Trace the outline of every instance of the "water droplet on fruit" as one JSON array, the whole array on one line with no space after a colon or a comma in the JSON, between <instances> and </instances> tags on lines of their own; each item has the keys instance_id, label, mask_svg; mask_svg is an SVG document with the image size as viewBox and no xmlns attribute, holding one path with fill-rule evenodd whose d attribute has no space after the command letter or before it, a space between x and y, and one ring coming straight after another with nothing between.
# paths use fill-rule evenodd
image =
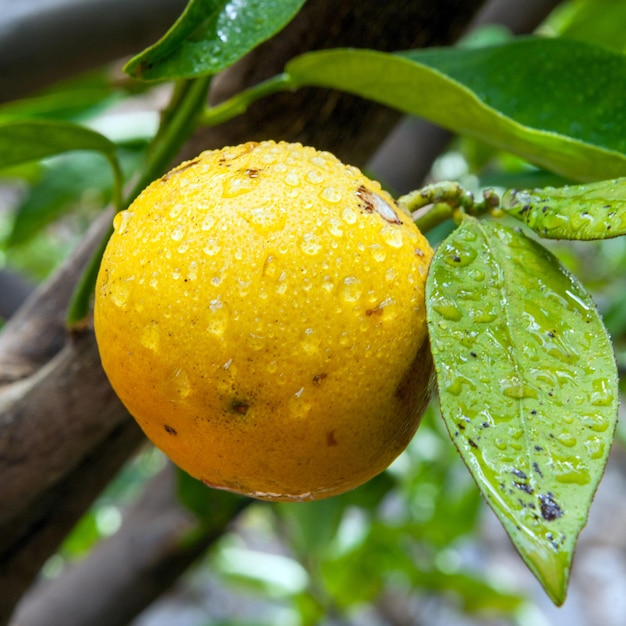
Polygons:
<instances>
[{"instance_id":1,"label":"water droplet on fruit","mask_svg":"<svg viewBox=\"0 0 626 626\"><path fill-rule=\"evenodd\" d=\"M215 219L210 215L206 215L201 225L201 229L204 231L208 231L208 230L212 229L215 224Z\"/></svg>"},{"instance_id":2,"label":"water droplet on fruit","mask_svg":"<svg viewBox=\"0 0 626 626\"><path fill-rule=\"evenodd\" d=\"M336 236L334 237L339 237L343 236L342 224L340 220L336 218L330 218L328 221L328 229L331 235Z\"/></svg>"},{"instance_id":3,"label":"water droplet on fruit","mask_svg":"<svg viewBox=\"0 0 626 626\"><path fill-rule=\"evenodd\" d=\"M188 396L191 391L191 384L189 381L189 377L187 373L181 366L171 371L168 383L173 395L178 396L179 399L183 400Z\"/></svg>"},{"instance_id":4,"label":"water droplet on fruit","mask_svg":"<svg viewBox=\"0 0 626 626\"><path fill-rule=\"evenodd\" d=\"M269 232L281 230L285 225L287 218L287 211L283 208L273 208L269 209L265 207L260 207L249 210L245 217L248 222L259 232L262 234Z\"/></svg>"},{"instance_id":5,"label":"water droplet on fruit","mask_svg":"<svg viewBox=\"0 0 626 626\"><path fill-rule=\"evenodd\" d=\"M342 195L340 191L336 187L330 186L325 188L321 191L320 196L322 199L327 201L331 203L337 203L341 201Z\"/></svg>"},{"instance_id":6,"label":"water droplet on fruit","mask_svg":"<svg viewBox=\"0 0 626 626\"><path fill-rule=\"evenodd\" d=\"M297 172L293 171L289 171L285 177L285 180L286 184L293 187L298 186L301 184L300 177Z\"/></svg>"},{"instance_id":7,"label":"water droplet on fruit","mask_svg":"<svg viewBox=\"0 0 626 626\"><path fill-rule=\"evenodd\" d=\"M134 214L134 212L126 210L118 213L114 216L113 223L113 227L118 235L122 235L127 229L129 223Z\"/></svg>"},{"instance_id":8,"label":"water droplet on fruit","mask_svg":"<svg viewBox=\"0 0 626 626\"><path fill-rule=\"evenodd\" d=\"M325 177L319 170L309 170L306 176L308 180L312 183L317 184L322 183Z\"/></svg>"},{"instance_id":9,"label":"water droplet on fruit","mask_svg":"<svg viewBox=\"0 0 626 626\"><path fill-rule=\"evenodd\" d=\"M355 224L357 220L358 216L357 212L353 208L347 207L343 209L341 216L344 221L348 224Z\"/></svg>"},{"instance_id":10,"label":"water droplet on fruit","mask_svg":"<svg viewBox=\"0 0 626 626\"><path fill-rule=\"evenodd\" d=\"M160 333L158 325L156 322L151 322L143 328L140 337L140 341L142 345L152 351L157 352L159 348L160 338Z\"/></svg>"},{"instance_id":11,"label":"water droplet on fruit","mask_svg":"<svg viewBox=\"0 0 626 626\"><path fill-rule=\"evenodd\" d=\"M174 219L180 215L183 209L184 208L182 204L178 203L171 208L169 212L169 216Z\"/></svg>"},{"instance_id":12,"label":"water droplet on fruit","mask_svg":"<svg viewBox=\"0 0 626 626\"><path fill-rule=\"evenodd\" d=\"M403 243L402 231L399 227L394 225L386 224L380 229L380 234L384 242L390 246L394 248L398 248L402 247Z\"/></svg>"},{"instance_id":13,"label":"water droplet on fruit","mask_svg":"<svg viewBox=\"0 0 626 626\"><path fill-rule=\"evenodd\" d=\"M372 244L371 248L373 257L377 262L381 262L385 261L387 254L385 250L378 244Z\"/></svg>"},{"instance_id":14,"label":"water droplet on fruit","mask_svg":"<svg viewBox=\"0 0 626 626\"><path fill-rule=\"evenodd\" d=\"M203 248L204 253L209 256L213 256L220 252L221 246L218 240L214 238L209 238L211 239L207 239Z\"/></svg>"},{"instance_id":15,"label":"water droplet on fruit","mask_svg":"<svg viewBox=\"0 0 626 626\"><path fill-rule=\"evenodd\" d=\"M307 417L312 407L311 403L302 397L304 389L302 388L288 399L288 409L291 416L297 419L303 419Z\"/></svg>"},{"instance_id":16,"label":"water droplet on fruit","mask_svg":"<svg viewBox=\"0 0 626 626\"><path fill-rule=\"evenodd\" d=\"M314 255L318 253L322 247L319 238L313 233L305 233L301 242L300 246L303 252L309 255Z\"/></svg>"},{"instance_id":17,"label":"water droplet on fruit","mask_svg":"<svg viewBox=\"0 0 626 626\"><path fill-rule=\"evenodd\" d=\"M360 280L353 276L348 276L344 279L340 289L340 295L345 302L355 302L359 300L362 294L362 284Z\"/></svg>"},{"instance_id":18,"label":"water droplet on fruit","mask_svg":"<svg viewBox=\"0 0 626 626\"><path fill-rule=\"evenodd\" d=\"M181 226L177 226L170 232L170 236L172 240L176 241L180 241L184 237L185 231L183 227Z\"/></svg>"},{"instance_id":19,"label":"water droplet on fruit","mask_svg":"<svg viewBox=\"0 0 626 626\"><path fill-rule=\"evenodd\" d=\"M223 337L227 328L230 316L229 312L227 308L219 297L210 301L206 330L213 335L217 337Z\"/></svg>"},{"instance_id":20,"label":"water droplet on fruit","mask_svg":"<svg viewBox=\"0 0 626 626\"><path fill-rule=\"evenodd\" d=\"M112 283L110 289L110 297L115 306L123 308L127 306L130 293L130 284L128 280L121 281L117 280Z\"/></svg>"}]
</instances>

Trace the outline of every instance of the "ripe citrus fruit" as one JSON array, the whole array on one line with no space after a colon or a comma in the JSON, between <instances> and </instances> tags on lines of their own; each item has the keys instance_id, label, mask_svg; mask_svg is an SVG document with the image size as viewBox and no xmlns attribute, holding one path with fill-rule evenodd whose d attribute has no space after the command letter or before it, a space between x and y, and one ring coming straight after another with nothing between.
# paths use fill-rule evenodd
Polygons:
<instances>
[{"instance_id":1,"label":"ripe citrus fruit","mask_svg":"<svg viewBox=\"0 0 626 626\"><path fill-rule=\"evenodd\" d=\"M410 441L432 391L432 364L427 338L424 285L432 250L409 216L400 210L386 192L355 168L343 164L331 154L297 144L261 142L205 152L152 183L114 222L115 229L103 259L96 287L95 328L103 366L117 394L151 440L178 465L208 485L270 500L308 500L334 495L359 485L386 468Z\"/></svg>"}]
</instances>

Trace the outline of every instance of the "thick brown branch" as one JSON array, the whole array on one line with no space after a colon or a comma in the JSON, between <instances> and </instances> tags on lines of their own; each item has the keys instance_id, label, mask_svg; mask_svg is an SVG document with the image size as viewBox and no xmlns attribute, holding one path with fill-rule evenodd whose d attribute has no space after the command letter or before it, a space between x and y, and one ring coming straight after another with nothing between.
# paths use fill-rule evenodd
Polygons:
<instances>
[{"instance_id":1,"label":"thick brown branch","mask_svg":"<svg viewBox=\"0 0 626 626\"><path fill-rule=\"evenodd\" d=\"M154 600L179 577L181 573L215 541L228 528L224 523L202 526L192 514L181 507L175 496L175 474L171 465L151 480L138 502L124 514L124 523L120 531L95 547L88 558L69 567L66 573L59 578L35 588L18 608L13 623L17 625L49 626L53 615L54 623L66 626L125 626L146 606ZM249 501L242 499L234 504L233 514L247 505ZM207 487L207 499L212 496Z\"/></svg>"}]
</instances>

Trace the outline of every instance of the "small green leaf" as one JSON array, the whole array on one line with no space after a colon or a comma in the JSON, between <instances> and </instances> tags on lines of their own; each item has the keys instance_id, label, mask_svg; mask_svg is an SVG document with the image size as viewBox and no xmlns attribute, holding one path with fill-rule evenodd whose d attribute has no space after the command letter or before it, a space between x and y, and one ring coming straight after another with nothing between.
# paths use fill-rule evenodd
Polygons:
<instances>
[{"instance_id":1,"label":"small green leaf","mask_svg":"<svg viewBox=\"0 0 626 626\"><path fill-rule=\"evenodd\" d=\"M617 373L611 344L594 304L578 281L562 267L556 258L533 240L496 222L468 218L440 246L433 260L427 284L428 322L444 420L454 442L482 492L504 526L520 554L556 604L564 602L573 553L579 533L585 525L591 502L607 461L617 417Z\"/></svg>"},{"instance_id":2,"label":"small green leaf","mask_svg":"<svg viewBox=\"0 0 626 626\"><path fill-rule=\"evenodd\" d=\"M94 150L105 154L110 161L116 161L115 153L116 145L101 134L79 125L60 121L36 121L32 120L12 122L0 125L0 170L5 168L41 159L72 150Z\"/></svg>"},{"instance_id":3,"label":"small green leaf","mask_svg":"<svg viewBox=\"0 0 626 626\"><path fill-rule=\"evenodd\" d=\"M626 110L623 104L623 86L626 82L626 56L585 43L556 39L527 38L500 45L477 49L441 48L394 54L364 50L330 50L313 52L294 58L285 68L294 86L315 85L340 89L424 118L453 131L477 138L494 147L513 153L549 170L571 179L590 181L626 175Z\"/></svg>"},{"instance_id":4,"label":"small green leaf","mask_svg":"<svg viewBox=\"0 0 626 626\"><path fill-rule=\"evenodd\" d=\"M178 79L212 75L228 67L251 50L281 30L298 12L305 0L220 0L191 0L181 16L161 40L129 61L125 68L126 72L136 78L149 81Z\"/></svg>"},{"instance_id":5,"label":"small green leaf","mask_svg":"<svg viewBox=\"0 0 626 626\"><path fill-rule=\"evenodd\" d=\"M554 239L587 240L607 239L626 234L626 177L595 183L557 188L549 187L531 190L508 190L502 198L502 206L506 212L524 222L533 230L542 237Z\"/></svg>"}]
</instances>

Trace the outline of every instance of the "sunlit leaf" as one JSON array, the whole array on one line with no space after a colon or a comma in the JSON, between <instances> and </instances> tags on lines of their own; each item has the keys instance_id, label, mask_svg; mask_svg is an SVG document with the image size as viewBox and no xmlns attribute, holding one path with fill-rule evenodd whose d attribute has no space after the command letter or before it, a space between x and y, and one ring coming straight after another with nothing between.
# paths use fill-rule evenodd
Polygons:
<instances>
[{"instance_id":1,"label":"sunlit leaf","mask_svg":"<svg viewBox=\"0 0 626 626\"><path fill-rule=\"evenodd\" d=\"M586 240L607 239L626 234L626 177L595 183L556 188L550 187L531 190L510 190L503 195L502 206L507 212L525 223L542 237L557 239Z\"/></svg>"},{"instance_id":2,"label":"sunlit leaf","mask_svg":"<svg viewBox=\"0 0 626 626\"><path fill-rule=\"evenodd\" d=\"M161 40L132 59L125 67L125 71L136 78L147 80L167 80L212 75L228 67L247 53L282 29L294 16L304 4L304 0L191 0L182 15Z\"/></svg>"},{"instance_id":3,"label":"sunlit leaf","mask_svg":"<svg viewBox=\"0 0 626 626\"><path fill-rule=\"evenodd\" d=\"M626 56L585 43L556 39L527 38L500 45L477 49L441 48L394 54L364 50L330 50L313 52L294 58L285 68L294 86L315 85L335 88L377 101L405 112L422 117L451 130L479 139L494 147L516 154L542 167L571 179L590 181L626 175L626 109L623 105L623 86L626 82Z\"/></svg>"},{"instance_id":4,"label":"sunlit leaf","mask_svg":"<svg viewBox=\"0 0 626 626\"><path fill-rule=\"evenodd\" d=\"M564 602L572 558L578 535L585 524L594 493L604 471L616 423L617 403L617 374L611 344L595 307L579 282L564 269L553 255L525 235L492 221L480 222L470 217L441 244L432 263L427 284L428 320L443 416L449 433L483 494L503 524L516 547L556 604Z\"/></svg>"}]
</instances>

